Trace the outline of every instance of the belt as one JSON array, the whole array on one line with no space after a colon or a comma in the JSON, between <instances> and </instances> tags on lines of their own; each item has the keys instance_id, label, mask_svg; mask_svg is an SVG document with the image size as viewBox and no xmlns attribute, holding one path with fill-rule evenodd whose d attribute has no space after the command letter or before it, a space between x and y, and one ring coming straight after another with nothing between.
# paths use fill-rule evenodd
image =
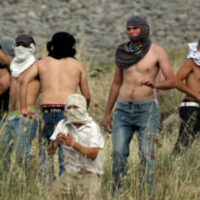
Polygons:
<instances>
[{"instance_id":1,"label":"belt","mask_svg":"<svg viewBox=\"0 0 200 200\"><path fill-rule=\"evenodd\" d=\"M196 102L182 102L180 105L180 107L200 107L200 104Z\"/></svg>"},{"instance_id":2,"label":"belt","mask_svg":"<svg viewBox=\"0 0 200 200\"><path fill-rule=\"evenodd\" d=\"M46 113L51 112L63 112L65 109L65 105L63 104L43 104L41 105L40 106L40 107L43 113L44 112Z\"/></svg>"}]
</instances>

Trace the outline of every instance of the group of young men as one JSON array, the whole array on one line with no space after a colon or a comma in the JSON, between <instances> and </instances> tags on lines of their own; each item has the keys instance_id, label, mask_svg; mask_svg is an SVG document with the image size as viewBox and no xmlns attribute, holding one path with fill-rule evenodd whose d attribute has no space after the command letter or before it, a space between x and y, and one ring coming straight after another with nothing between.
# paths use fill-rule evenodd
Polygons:
<instances>
[{"instance_id":1,"label":"group of young men","mask_svg":"<svg viewBox=\"0 0 200 200\"><path fill-rule=\"evenodd\" d=\"M69 181L69 175L78 174L85 177L92 174L98 179L98 176L103 174L103 168L99 150L103 148L104 142L100 129L87 112L90 101L90 96L86 74L82 63L75 58L76 51L74 37L66 32L57 32L47 44L48 56L36 61L34 54L35 46L35 40L29 35L19 35L15 40L9 37L9 49L13 51L6 52L3 46L4 38L1 43L0 58L1 68L0 85L1 97L4 101L4 111L8 110L8 114L2 127L0 137L1 141L0 152L2 160L1 168L5 171L9 169L10 155L15 145L17 162L26 172L38 165L41 181L54 182L54 163L52 155L58 147L59 167L59 175L63 178L66 173ZM140 182L141 186L146 185L155 186L155 162L154 151L156 135L160 127L160 115L153 89L164 90L176 88L185 93L186 97L180 105L180 115L182 120L178 138L172 153L182 153L182 147L190 147L197 132L200 128L198 123L200 94L200 68L200 44L195 43L189 44L189 50L188 58L175 77L166 53L162 47L151 42L149 35L150 29L148 24L144 18L139 16L132 16L127 20L126 31L129 41L118 46L115 56L116 66L104 118L104 126L106 131L112 133L113 152L112 173L114 179L113 192L120 187L127 172L127 158L129 154L129 145L135 132L138 132L139 151L141 171ZM39 161L30 153L32 140L34 139L37 129L39 123ZM42 96L40 102L40 115L38 114L36 102L41 91ZM117 100L114 116L113 128L111 124L111 112ZM164 75L164 80L156 81L160 72ZM1 96L9 92L9 107L5 103L8 97ZM8 83L3 79L11 73ZM82 95L76 94L79 86ZM46 155L47 149L49 156Z\"/></svg>"}]
</instances>

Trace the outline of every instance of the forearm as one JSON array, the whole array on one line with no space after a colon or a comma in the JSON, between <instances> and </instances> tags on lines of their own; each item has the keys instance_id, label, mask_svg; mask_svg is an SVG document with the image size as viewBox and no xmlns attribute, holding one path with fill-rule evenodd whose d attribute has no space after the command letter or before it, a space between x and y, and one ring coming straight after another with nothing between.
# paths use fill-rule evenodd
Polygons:
<instances>
[{"instance_id":1,"label":"forearm","mask_svg":"<svg viewBox=\"0 0 200 200\"><path fill-rule=\"evenodd\" d=\"M94 160L96 159L98 152L98 148L94 147L88 148L90 147L86 147L74 141L73 140L70 146L82 154L91 159Z\"/></svg>"},{"instance_id":2,"label":"forearm","mask_svg":"<svg viewBox=\"0 0 200 200\"><path fill-rule=\"evenodd\" d=\"M171 78L173 79L168 79L164 81L156 82L155 83L155 88L160 90L164 90L176 88L176 82L175 78Z\"/></svg>"},{"instance_id":3,"label":"forearm","mask_svg":"<svg viewBox=\"0 0 200 200\"><path fill-rule=\"evenodd\" d=\"M122 84L119 84L115 85L117 84L112 84L111 88L110 89L108 100L106 109L105 113L106 115L111 113L111 112L118 97L119 92L121 85Z\"/></svg>"},{"instance_id":4,"label":"forearm","mask_svg":"<svg viewBox=\"0 0 200 200\"><path fill-rule=\"evenodd\" d=\"M194 97L196 100L197 93L184 84L182 81L177 81L176 88L187 95Z\"/></svg>"}]
</instances>

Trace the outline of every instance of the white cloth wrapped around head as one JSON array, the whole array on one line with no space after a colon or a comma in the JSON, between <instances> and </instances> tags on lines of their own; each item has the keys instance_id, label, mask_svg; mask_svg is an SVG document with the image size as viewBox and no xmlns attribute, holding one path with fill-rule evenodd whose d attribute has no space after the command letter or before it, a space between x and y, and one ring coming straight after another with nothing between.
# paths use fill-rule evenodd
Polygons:
<instances>
[{"instance_id":1,"label":"white cloth wrapped around head","mask_svg":"<svg viewBox=\"0 0 200 200\"><path fill-rule=\"evenodd\" d=\"M11 63L10 70L11 68L11 73L12 77L16 78L34 63L36 59L35 58L34 54L35 50L35 42L31 36L23 34L24 35L19 35L16 39L15 56Z\"/></svg>"},{"instance_id":2,"label":"white cloth wrapped around head","mask_svg":"<svg viewBox=\"0 0 200 200\"><path fill-rule=\"evenodd\" d=\"M91 118L87 111L87 105L85 97L80 94L76 93L75 93L68 96L67 101L65 107L65 111L67 111L67 118L65 122L66 124L77 123L85 124L90 122L93 121L92 116ZM73 107L74 106L76 107Z\"/></svg>"},{"instance_id":3,"label":"white cloth wrapped around head","mask_svg":"<svg viewBox=\"0 0 200 200\"><path fill-rule=\"evenodd\" d=\"M192 58L194 61L196 65L200 67L200 51L198 51L197 46L198 48L198 43L188 43L189 52L187 56L187 58Z\"/></svg>"}]
</instances>

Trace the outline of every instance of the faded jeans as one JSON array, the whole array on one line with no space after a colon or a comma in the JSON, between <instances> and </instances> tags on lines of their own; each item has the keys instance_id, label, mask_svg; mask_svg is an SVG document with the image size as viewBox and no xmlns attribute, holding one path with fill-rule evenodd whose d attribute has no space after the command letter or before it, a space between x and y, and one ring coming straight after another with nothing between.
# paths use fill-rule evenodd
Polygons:
<instances>
[{"instance_id":1,"label":"faded jeans","mask_svg":"<svg viewBox=\"0 0 200 200\"><path fill-rule=\"evenodd\" d=\"M47 154L47 148L50 142L50 139L49 139L53 133L56 126L58 122L64 118L65 118L64 113L65 112L46 112L48 113L42 112L41 114L41 118L39 124L39 159L40 167L41 177L45 182L44 178L45 180L48 176L48 182L50 182L54 181L54 160L53 156L49 156L45 154ZM59 161L59 176L65 171L63 163L63 159L62 148L60 145L58 153Z\"/></svg>"},{"instance_id":2,"label":"faded jeans","mask_svg":"<svg viewBox=\"0 0 200 200\"><path fill-rule=\"evenodd\" d=\"M129 155L129 145L131 141L132 137L137 130L138 135L139 153L141 170L140 179L141 186L145 183L150 184L154 184L155 178L155 169L154 150L156 134L159 129L160 125L160 113L158 108L154 99L149 99L149 100L134 102L127 102L119 100L118 99L114 115L113 126L112 140L113 146L113 155L112 172L116 187L120 187L122 178L126 175L127 171L127 158Z\"/></svg>"},{"instance_id":3,"label":"faded jeans","mask_svg":"<svg viewBox=\"0 0 200 200\"><path fill-rule=\"evenodd\" d=\"M18 114L16 118L12 120L10 120L6 119L1 129L0 138L0 152L2 165L0 166L4 169L2 170L7 170L9 169L10 161L10 157L12 152L15 146L16 154L16 160L19 166L23 168L26 171L28 164L36 157L31 154L30 154L32 142L36 134L37 129L38 125L38 121L35 117L35 119L30 119L19 114Z\"/></svg>"}]
</instances>

